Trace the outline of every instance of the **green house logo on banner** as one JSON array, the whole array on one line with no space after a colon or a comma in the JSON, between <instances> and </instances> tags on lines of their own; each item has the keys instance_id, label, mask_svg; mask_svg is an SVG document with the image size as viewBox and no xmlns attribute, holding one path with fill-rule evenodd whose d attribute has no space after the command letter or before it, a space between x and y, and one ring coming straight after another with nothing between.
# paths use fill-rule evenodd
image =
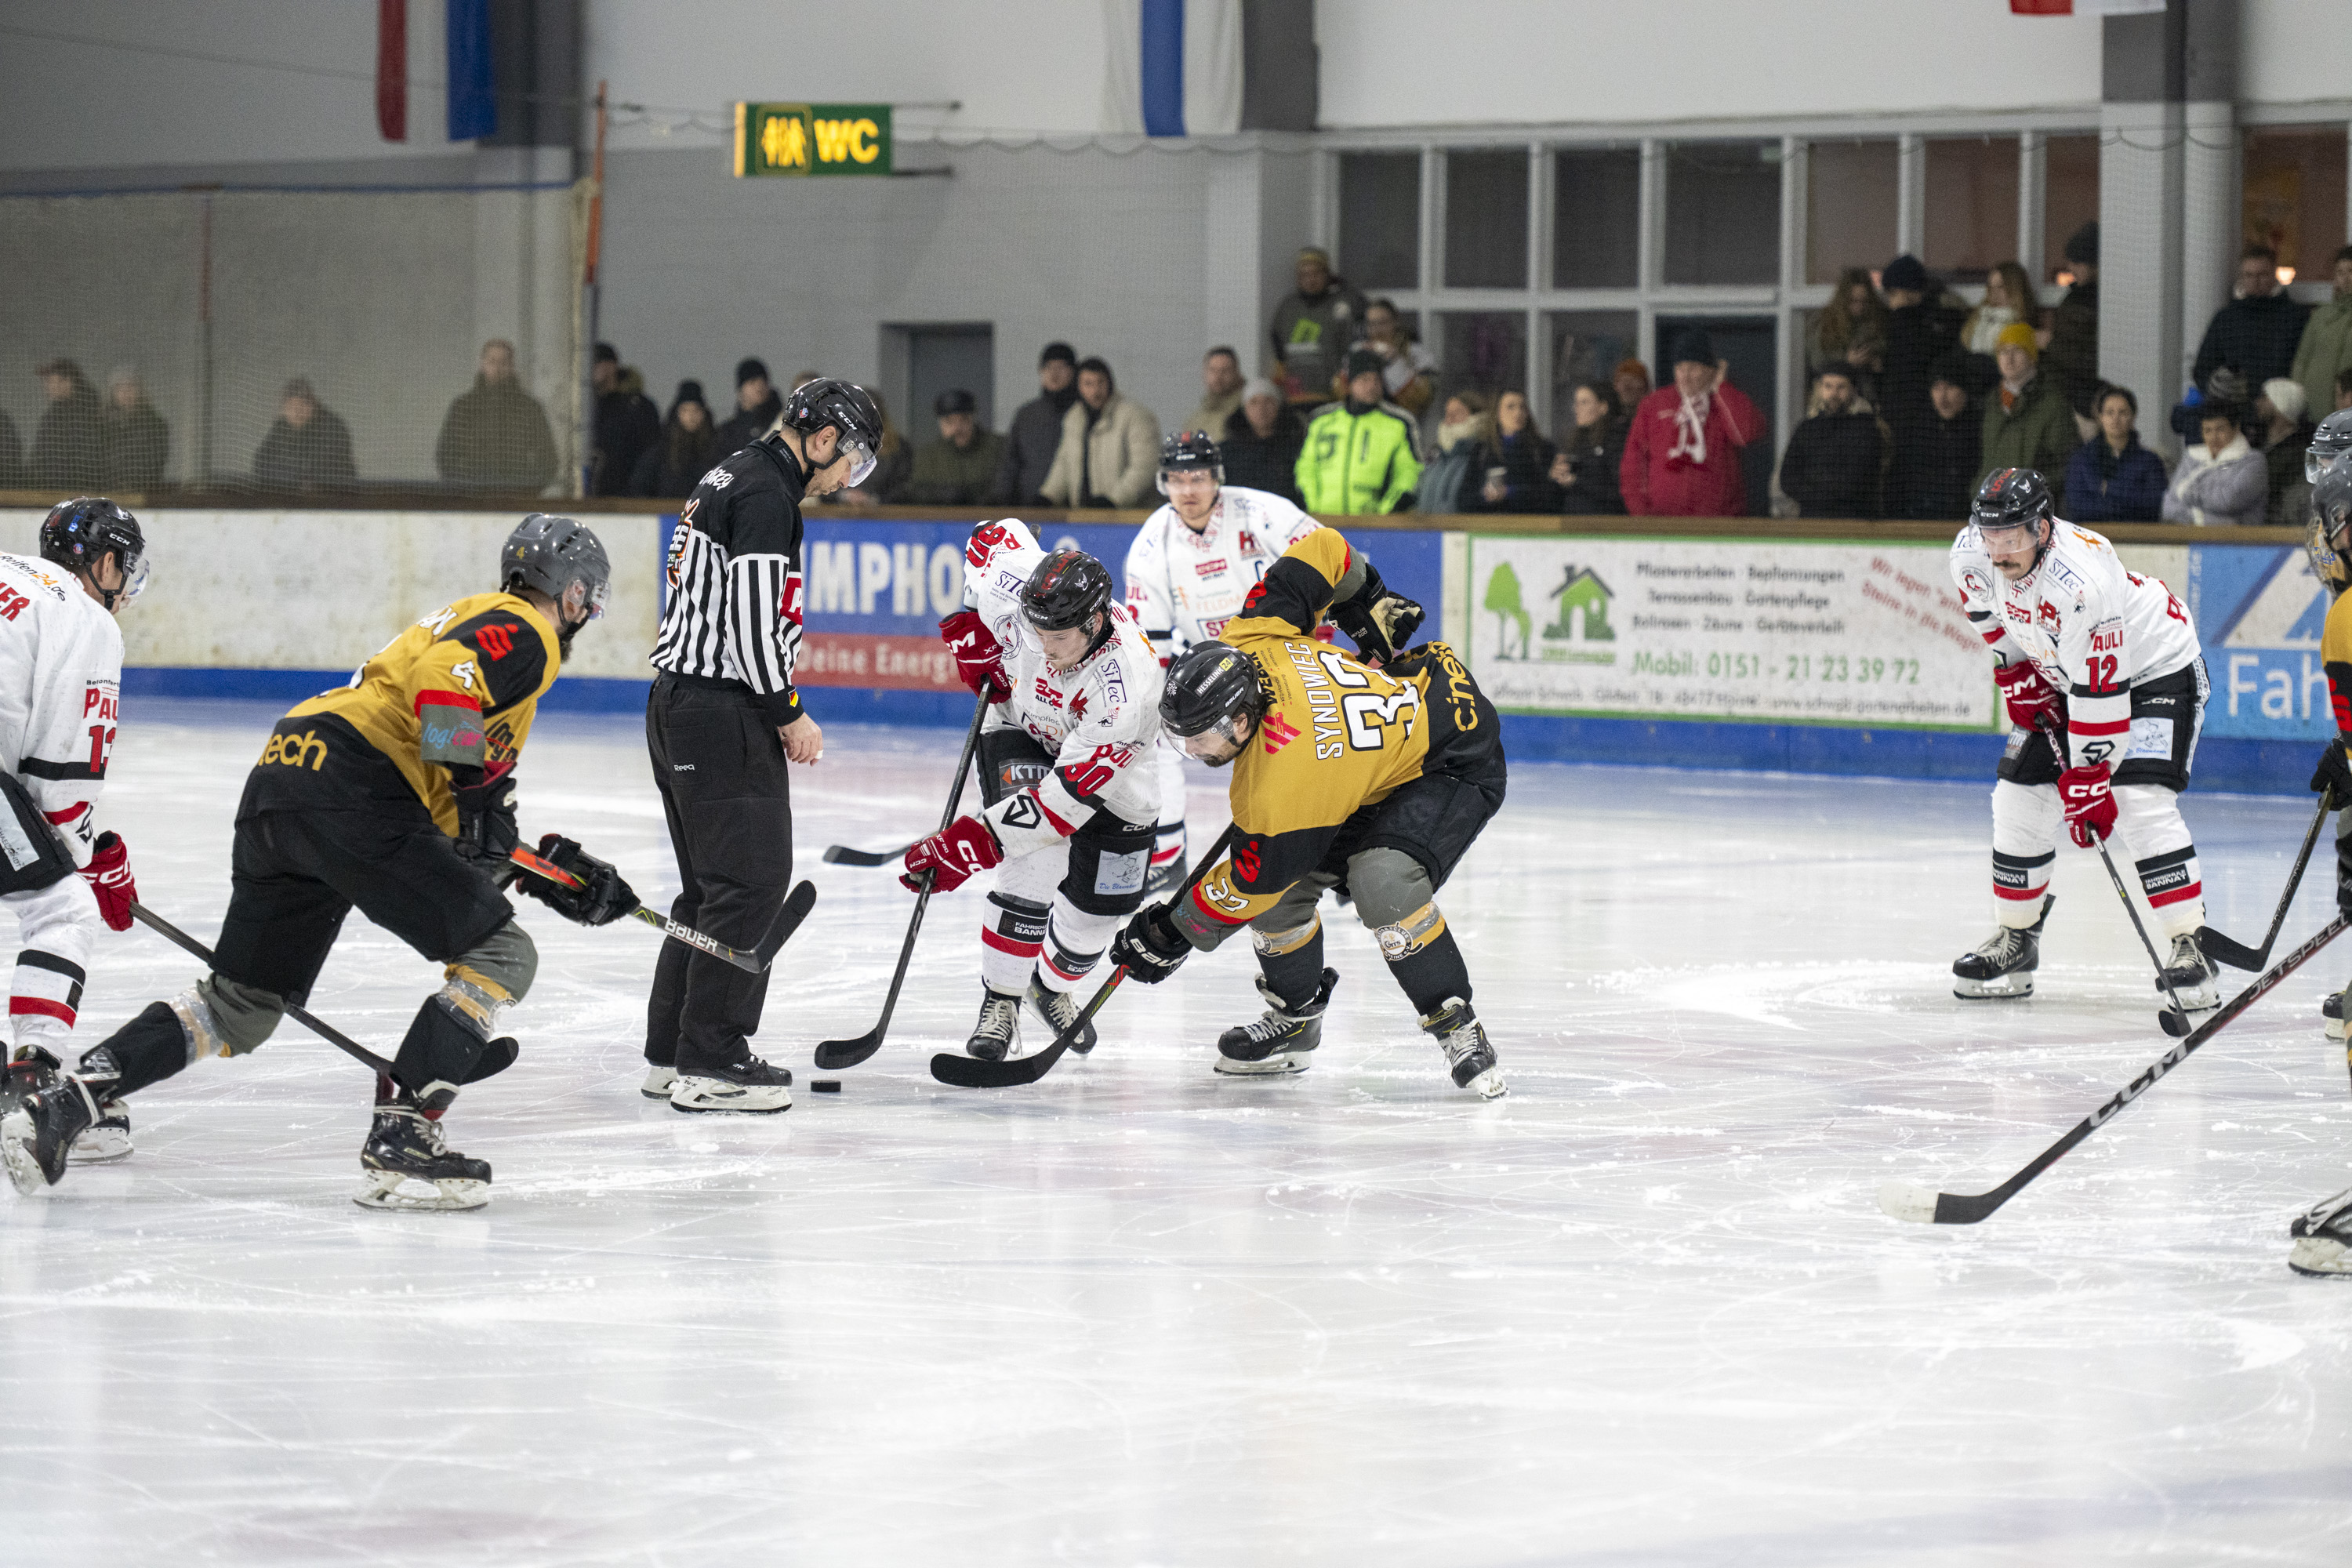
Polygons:
<instances>
[{"instance_id":1,"label":"green house logo on banner","mask_svg":"<svg viewBox=\"0 0 2352 1568\"><path fill-rule=\"evenodd\" d=\"M892 121L889 105L737 103L733 170L736 176L887 175L892 172Z\"/></svg>"}]
</instances>

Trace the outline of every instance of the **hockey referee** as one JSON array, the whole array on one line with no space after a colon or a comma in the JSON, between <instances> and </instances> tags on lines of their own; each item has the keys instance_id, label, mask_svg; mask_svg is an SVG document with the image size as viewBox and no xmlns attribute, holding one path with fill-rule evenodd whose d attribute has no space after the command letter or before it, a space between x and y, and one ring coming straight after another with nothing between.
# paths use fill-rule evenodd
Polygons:
<instances>
[{"instance_id":1,"label":"hockey referee","mask_svg":"<svg viewBox=\"0 0 2352 1568\"><path fill-rule=\"evenodd\" d=\"M816 379L792 394L778 429L736 452L703 476L684 505L666 560L670 596L651 661L658 671L647 701L646 737L682 882L671 915L728 944L773 957L772 931L792 879L792 850L786 762L813 765L822 755L822 731L803 708L792 679L803 635L803 500L862 482L873 469L884 430L880 411L866 390L837 379ZM751 1053L768 982L677 942L663 943L648 1006L644 1093L680 1110L776 1112L789 1109L791 1075Z\"/></svg>"}]
</instances>

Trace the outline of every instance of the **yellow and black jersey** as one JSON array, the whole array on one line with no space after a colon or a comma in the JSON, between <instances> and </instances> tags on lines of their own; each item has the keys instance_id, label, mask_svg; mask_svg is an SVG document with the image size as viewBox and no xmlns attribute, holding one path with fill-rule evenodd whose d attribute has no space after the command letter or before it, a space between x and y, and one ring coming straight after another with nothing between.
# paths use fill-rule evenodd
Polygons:
<instances>
[{"instance_id":1,"label":"yellow and black jersey","mask_svg":"<svg viewBox=\"0 0 2352 1568\"><path fill-rule=\"evenodd\" d=\"M1346 539L1322 527L1297 541L1273 566L1219 637L1255 660L1272 697L1266 714L1234 763L1230 795L1236 835L1231 855L1201 879L1192 896L1201 912L1226 925L1241 925L1270 907L1290 885L1317 868L1349 818L1427 773L1475 776L1500 766L1499 720L1454 652L1442 642L1414 647L1381 670L1312 636L1354 561Z\"/></svg>"},{"instance_id":2,"label":"yellow and black jersey","mask_svg":"<svg viewBox=\"0 0 2352 1568\"><path fill-rule=\"evenodd\" d=\"M256 765L239 816L271 808L322 806L339 796L351 805L408 794L424 804L445 832L457 833L457 818L449 775L509 771L527 737L540 700L560 674L561 648L553 630L524 599L502 591L463 598L407 628L358 670L348 686L310 699L281 718Z\"/></svg>"},{"instance_id":3,"label":"yellow and black jersey","mask_svg":"<svg viewBox=\"0 0 2352 1568\"><path fill-rule=\"evenodd\" d=\"M2337 593L2325 618L2321 642L2322 659L2329 688L2332 713L2339 742L2352 759L2352 592Z\"/></svg>"}]
</instances>

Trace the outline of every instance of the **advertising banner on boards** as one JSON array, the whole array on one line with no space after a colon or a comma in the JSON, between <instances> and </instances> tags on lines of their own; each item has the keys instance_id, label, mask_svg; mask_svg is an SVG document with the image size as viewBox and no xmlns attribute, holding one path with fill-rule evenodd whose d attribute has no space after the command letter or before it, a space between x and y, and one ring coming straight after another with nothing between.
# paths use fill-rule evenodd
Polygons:
<instances>
[{"instance_id":1,"label":"advertising banner on boards","mask_svg":"<svg viewBox=\"0 0 2352 1568\"><path fill-rule=\"evenodd\" d=\"M2326 678L2320 659L2320 637L2330 598L2312 574L2304 550L2289 546L2189 546L2188 605L2202 647L2211 687L2203 731L2210 736L2276 741L2320 741L2335 731Z\"/></svg>"}]
</instances>

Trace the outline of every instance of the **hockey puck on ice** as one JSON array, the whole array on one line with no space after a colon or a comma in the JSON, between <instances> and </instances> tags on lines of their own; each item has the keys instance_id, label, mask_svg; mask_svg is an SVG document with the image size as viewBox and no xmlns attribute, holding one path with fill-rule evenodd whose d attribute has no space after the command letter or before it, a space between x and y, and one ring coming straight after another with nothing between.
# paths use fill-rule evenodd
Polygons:
<instances>
[{"instance_id":1,"label":"hockey puck on ice","mask_svg":"<svg viewBox=\"0 0 2352 1568\"><path fill-rule=\"evenodd\" d=\"M824 1093L839 1093L841 1089L841 1081L836 1079L813 1079L810 1086L814 1092Z\"/></svg>"}]
</instances>

